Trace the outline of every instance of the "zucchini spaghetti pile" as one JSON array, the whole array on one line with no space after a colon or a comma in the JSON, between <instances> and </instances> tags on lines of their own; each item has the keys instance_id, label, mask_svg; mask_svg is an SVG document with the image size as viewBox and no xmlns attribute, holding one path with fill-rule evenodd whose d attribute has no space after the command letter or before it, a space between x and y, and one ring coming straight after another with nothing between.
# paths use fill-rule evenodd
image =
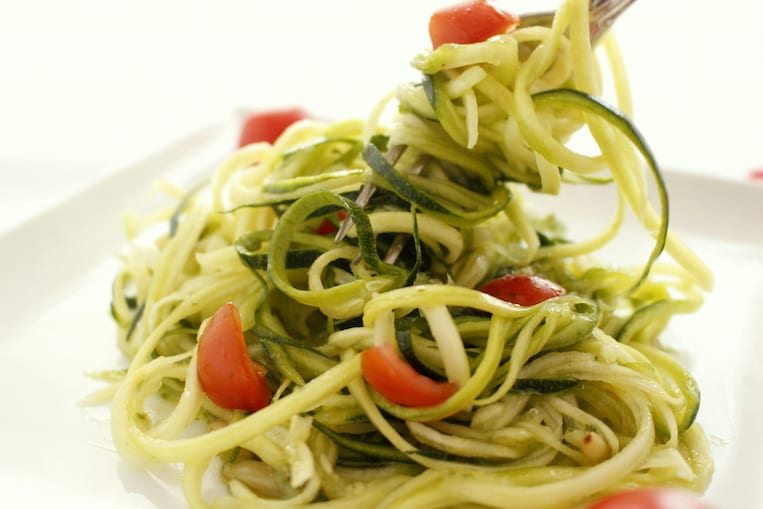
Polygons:
<instances>
[{"instance_id":1,"label":"zucchini spaghetti pile","mask_svg":"<svg viewBox=\"0 0 763 509\"><path fill-rule=\"evenodd\" d=\"M184 495L192 508L297 507L465 507L572 508L625 487L671 485L702 492L710 480L712 464L704 434L695 420L700 397L693 378L663 347L659 335L675 314L696 311L713 280L707 268L668 229L667 193L651 152L628 118L627 87L611 37L600 43L617 88L618 110L602 102L602 67L590 45L586 0L564 1L551 27L515 27L475 43L443 43L412 61L423 77L420 83L402 85L365 120L297 121L272 143L249 143L224 160L206 182L148 218L128 221L129 243L113 287L112 311L119 329L119 345L130 361L113 394L113 439L121 455L145 466L168 463L182 466ZM554 194L569 185L594 185L619 197L609 225L590 239L566 238L563 213L545 215L529 207L534 193ZM596 252L616 237L626 214L635 216L654 240L650 255L638 267L620 267L598 260ZM568 141L578 132L586 132L599 149L593 156L573 150ZM226 492L209 496L205 485L210 475L221 480ZM650 180L658 191L655 205L646 194Z\"/></svg>"}]
</instances>

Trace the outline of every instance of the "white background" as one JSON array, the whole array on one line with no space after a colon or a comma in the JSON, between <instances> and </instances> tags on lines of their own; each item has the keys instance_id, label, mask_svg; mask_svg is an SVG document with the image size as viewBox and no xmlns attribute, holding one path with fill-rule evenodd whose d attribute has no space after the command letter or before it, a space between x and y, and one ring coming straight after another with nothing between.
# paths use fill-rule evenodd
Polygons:
<instances>
[{"instance_id":1,"label":"white background","mask_svg":"<svg viewBox=\"0 0 763 509\"><path fill-rule=\"evenodd\" d=\"M326 117L365 115L377 99L411 74L410 58L428 43L426 27L431 11L447 2L432 0L392 0L368 2L344 0L299 1L289 0L40 0L22 1L0 0L0 230L20 221L76 189L148 154L188 131L219 118L238 107L266 108L297 104ZM637 123L665 167L743 179L751 169L763 166L763 73L761 64L763 4L757 0L733 0L721 3L702 0L639 0L615 26L633 86ZM498 5L516 13L556 5L552 0L499 0Z\"/></svg>"}]
</instances>

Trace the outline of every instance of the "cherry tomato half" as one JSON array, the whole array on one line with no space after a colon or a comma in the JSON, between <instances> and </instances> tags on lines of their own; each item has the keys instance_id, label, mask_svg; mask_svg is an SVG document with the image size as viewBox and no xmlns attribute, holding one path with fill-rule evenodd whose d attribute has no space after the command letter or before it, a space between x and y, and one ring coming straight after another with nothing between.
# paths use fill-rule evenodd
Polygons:
<instances>
[{"instance_id":1,"label":"cherry tomato half","mask_svg":"<svg viewBox=\"0 0 763 509\"><path fill-rule=\"evenodd\" d=\"M250 358L245 343L238 309L230 303L224 305L213 315L199 339L197 359L197 375L202 389L212 402L219 406L227 409L254 412L268 405L271 397L266 381L266 369Z\"/></svg>"},{"instance_id":2,"label":"cherry tomato half","mask_svg":"<svg viewBox=\"0 0 763 509\"><path fill-rule=\"evenodd\" d=\"M561 296L566 294L566 290L559 285L551 281L536 275L514 274L509 274L493 280L478 288L481 291L505 301L523 306L529 306L537 304L551 298Z\"/></svg>"},{"instance_id":3,"label":"cherry tomato half","mask_svg":"<svg viewBox=\"0 0 763 509\"><path fill-rule=\"evenodd\" d=\"M608 496L590 505L587 509L712 509L703 502L694 494L685 490L670 488L642 488L640 489L622 491Z\"/></svg>"},{"instance_id":4,"label":"cherry tomato half","mask_svg":"<svg viewBox=\"0 0 763 509\"><path fill-rule=\"evenodd\" d=\"M298 121L310 117L302 108L290 108L292 109L275 110L255 113L250 115L245 121L240 135L239 144L239 148L255 142L263 142L274 143L287 127Z\"/></svg>"},{"instance_id":5,"label":"cherry tomato half","mask_svg":"<svg viewBox=\"0 0 763 509\"><path fill-rule=\"evenodd\" d=\"M431 16L429 24L430 38L434 49L443 44L450 43L467 44L481 42L492 36L504 33L519 23L519 19L513 15L496 8L485 0L473 0L466 3L456 5L439 10Z\"/></svg>"},{"instance_id":6,"label":"cherry tomato half","mask_svg":"<svg viewBox=\"0 0 763 509\"><path fill-rule=\"evenodd\" d=\"M434 406L447 400L458 389L455 384L447 382L438 382L417 372L399 356L392 345L387 343L365 350L361 355L361 363L362 373L367 382L380 394L393 403L409 407L423 407Z\"/></svg>"}]
</instances>

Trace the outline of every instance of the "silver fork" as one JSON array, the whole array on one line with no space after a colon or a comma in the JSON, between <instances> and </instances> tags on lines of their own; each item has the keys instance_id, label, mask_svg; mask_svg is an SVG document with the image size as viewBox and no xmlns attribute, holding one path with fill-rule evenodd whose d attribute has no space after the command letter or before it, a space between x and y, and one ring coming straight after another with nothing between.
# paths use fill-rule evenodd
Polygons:
<instances>
[{"instance_id":1,"label":"silver fork","mask_svg":"<svg viewBox=\"0 0 763 509\"><path fill-rule=\"evenodd\" d=\"M615 21L635 0L591 0L589 10L589 29L592 43L596 43L613 24ZM545 11L543 12L531 13L520 16L520 22L519 27L538 26L551 26L555 15L555 11Z\"/></svg>"},{"instance_id":2,"label":"silver fork","mask_svg":"<svg viewBox=\"0 0 763 509\"><path fill-rule=\"evenodd\" d=\"M589 28L592 43L596 43L613 24L618 17L637 0L591 0L589 10ZM520 27L539 26L551 26L555 15L555 10L520 15ZM393 263L401 251L407 237L402 234L395 238L385 257L386 263ZM355 201L360 207L365 207L376 190L376 185L367 182L361 189ZM349 215L343 221L335 234L334 241L338 243L345 238L354 223ZM385 157L390 164L394 165L406 148L402 146L390 146ZM412 172L420 172L423 168L423 164L417 164L412 168Z\"/></svg>"}]
</instances>

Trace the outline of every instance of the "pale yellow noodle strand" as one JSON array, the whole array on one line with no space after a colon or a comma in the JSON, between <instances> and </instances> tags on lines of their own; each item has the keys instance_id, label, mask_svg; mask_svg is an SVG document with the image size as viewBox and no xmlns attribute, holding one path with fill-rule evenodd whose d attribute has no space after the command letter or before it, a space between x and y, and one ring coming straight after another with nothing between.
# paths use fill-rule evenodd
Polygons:
<instances>
[{"instance_id":1,"label":"pale yellow noodle strand","mask_svg":"<svg viewBox=\"0 0 763 509\"><path fill-rule=\"evenodd\" d=\"M191 509L211 509L204 497L202 492L204 475L208 468L211 462L211 458L202 458L195 461L185 462L182 479L182 485L184 496Z\"/></svg>"},{"instance_id":2,"label":"pale yellow noodle strand","mask_svg":"<svg viewBox=\"0 0 763 509\"><path fill-rule=\"evenodd\" d=\"M609 225L595 236L585 241L581 241L548 245L539 247L537 256L541 258L561 258L579 255L593 252L603 247L614 239L619 232L623 222L625 214L624 198L621 192L618 192L617 208L614 217Z\"/></svg>"},{"instance_id":3,"label":"pale yellow noodle strand","mask_svg":"<svg viewBox=\"0 0 763 509\"><path fill-rule=\"evenodd\" d=\"M516 81L513 108L520 132L527 143L549 161L561 167L573 170L577 173L586 174L598 171L600 167L596 161L588 157L575 153L560 143L546 131L537 115L530 91L531 84L551 65L556 57L556 50L559 46L564 28L569 24L573 9L580 6L581 1L575 0L562 4L554 21L553 29L547 38L530 56L520 70ZM579 72L587 72L583 69L576 71L576 77Z\"/></svg>"},{"instance_id":4,"label":"pale yellow noodle strand","mask_svg":"<svg viewBox=\"0 0 763 509\"><path fill-rule=\"evenodd\" d=\"M285 397L253 414L228 426L197 437L168 440L157 439L146 434L135 423L131 415L130 395L151 371L150 367L142 367L130 372L122 384L113 404L114 418L113 436L115 444L124 455L142 463L157 461L170 463L210 457L220 452L231 448L288 420L292 416L308 410L319 404L321 400L335 393L360 376L360 357L356 356L337 365Z\"/></svg>"},{"instance_id":5,"label":"pale yellow noodle strand","mask_svg":"<svg viewBox=\"0 0 763 509\"><path fill-rule=\"evenodd\" d=\"M447 307L443 305L431 306L426 305L419 308L421 312L427 320L432 334L437 344L444 363L444 367L448 380L460 386L466 385L470 378L469 361L459 332Z\"/></svg>"},{"instance_id":6,"label":"pale yellow noodle strand","mask_svg":"<svg viewBox=\"0 0 763 509\"><path fill-rule=\"evenodd\" d=\"M191 357L191 352L187 352L187 356L191 358L187 368L187 373L184 378L184 387L180 399L170 415L157 425L149 430L149 434L158 438L170 438L178 435L187 428L190 423L195 420L201 407L203 399L203 394L196 375L197 364L195 355Z\"/></svg>"},{"instance_id":7,"label":"pale yellow noodle strand","mask_svg":"<svg viewBox=\"0 0 763 509\"><path fill-rule=\"evenodd\" d=\"M634 118L634 112L632 95L629 83L628 75L617 40L612 30L610 30L601 37L599 44L604 50L609 68L612 75L615 88L614 90L617 100L618 109L622 112L629 118Z\"/></svg>"},{"instance_id":8,"label":"pale yellow noodle strand","mask_svg":"<svg viewBox=\"0 0 763 509\"><path fill-rule=\"evenodd\" d=\"M511 353L508 372L499 388L488 397L476 399L474 403L481 406L494 403L504 397L511 389L515 382L523 365L527 359L538 351L554 331L558 318L554 313L536 312L523 327L517 338ZM543 332L539 338L533 338L539 329Z\"/></svg>"},{"instance_id":9,"label":"pale yellow noodle strand","mask_svg":"<svg viewBox=\"0 0 763 509\"><path fill-rule=\"evenodd\" d=\"M591 493L595 493L603 490L638 467L648 455L654 439L654 430L651 414L643 407L634 409L638 418L639 431L620 453L610 459L590 468L580 470L579 474L567 479L535 486L521 486L501 481L501 474L471 473L466 471L445 473L433 471L432 476L447 476L447 481L440 485L442 497L452 505L467 502L479 503L492 508L503 508L510 499L512 509L557 509L566 508L589 497ZM419 507L416 502L401 499L384 506L397 509L413 509Z\"/></svg>"}]
</instances>

